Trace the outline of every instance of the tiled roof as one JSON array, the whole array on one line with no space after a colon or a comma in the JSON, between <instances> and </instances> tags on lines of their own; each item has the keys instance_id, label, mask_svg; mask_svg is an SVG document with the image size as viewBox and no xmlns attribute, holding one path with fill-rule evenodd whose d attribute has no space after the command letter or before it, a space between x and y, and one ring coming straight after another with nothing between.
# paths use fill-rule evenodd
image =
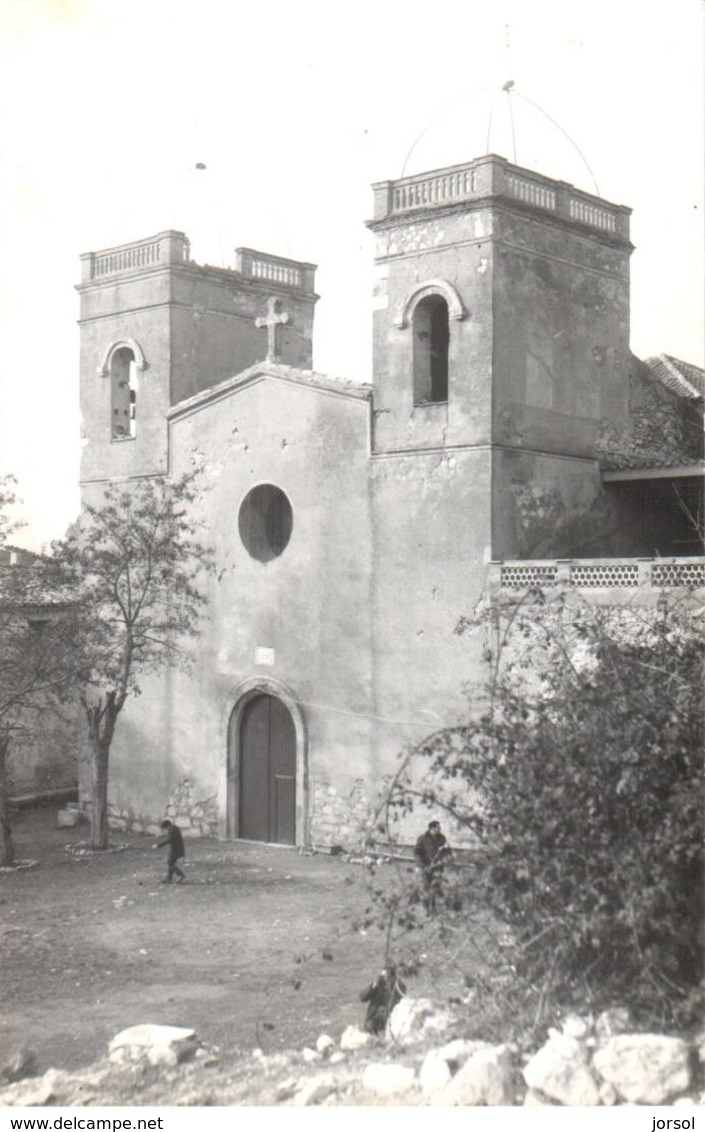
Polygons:
<instances>
[{"instance_id":1,"label":"tiled roof","mask_svg":"<svg viewBox=\"0 0 705 1132\"><path fill-rule=\"evenodd\" d=\"M702 398L705 394L705 371L694 365L665 354L656 356L645 359L645 364L656 378L667 387L680 396L691 399Z\"/></svg>"},{"instance_id":2,"label":"tiled roof","mask_svg":"<svg viewBox=\"0 0 705 1132\"><path fill-rule=\"evenodd\" d=\"M77 595L70 587L54 585L47 577L45 571L36 566L16 565L0 565L0 604L25 607L65 607L71 605Z\"/></svg>"}]
</instances>

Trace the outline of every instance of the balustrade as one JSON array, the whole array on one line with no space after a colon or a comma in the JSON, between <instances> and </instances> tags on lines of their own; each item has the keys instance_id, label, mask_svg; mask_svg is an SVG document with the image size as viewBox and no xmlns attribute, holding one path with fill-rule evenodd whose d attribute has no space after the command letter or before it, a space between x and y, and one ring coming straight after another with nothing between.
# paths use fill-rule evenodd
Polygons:
<instances>
[{"instance_id":1,"label":"balustrade","mask_svg":"<svg viewBox=\"0 0 705 1132\"><path fill-rule=\"evenodd\" d=\"M644 585L655 589L677 587L705 587L705 558L683 558L679 559L620 559L504 562L491 564L491 581L502 590L524 590L532 588L553 588L562 584L575 589L592 589L635 588Z\"/></svg>"}]
</instances>

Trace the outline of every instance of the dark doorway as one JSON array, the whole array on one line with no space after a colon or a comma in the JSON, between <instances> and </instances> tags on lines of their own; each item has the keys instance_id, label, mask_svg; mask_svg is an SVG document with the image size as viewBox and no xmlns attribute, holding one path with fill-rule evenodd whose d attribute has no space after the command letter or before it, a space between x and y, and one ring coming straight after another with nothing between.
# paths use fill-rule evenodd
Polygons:
<instances>
[{"instance_id":1,"label":"dark doorway","mask_svg":"<svg viewBox=\"0 0 705 1132\"><path fill-rule=\"evenodd\" d=\"M238 836L244 839L294 845L296 833L296 734L292 717L283 702L272 695L262 694L252 699L244 708L240 724L239 747Z\"/></svg>"}]
</instances>

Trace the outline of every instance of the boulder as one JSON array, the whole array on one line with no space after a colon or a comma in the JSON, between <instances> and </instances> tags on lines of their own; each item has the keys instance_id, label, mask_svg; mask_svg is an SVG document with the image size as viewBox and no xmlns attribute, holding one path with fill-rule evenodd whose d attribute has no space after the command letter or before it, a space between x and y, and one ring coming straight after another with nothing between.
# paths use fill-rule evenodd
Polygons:
<instances>
[{"instance_id":1,"label":"boulder","mask_svg":"<svg viewBox=\"0 0 705 1132\"><path fill-rule=\"evenodd\" d=\"M549 1041L532 1057L523 1070L524 1079L529 1088L539 1090L550 1098L564 1105L581 1106L599 1105L599 1088L588 1063L585 1051L577 1039L552 1031Z\"/></svg>"},{"instance_id":2,"label":"boulder","mask_svg":"<svg viewBox=\"0 0 705 1132\"><path fill-rule=\"evenodd\" d=\"M478 1040L456 1039L438 1048L436 1052L448 1063L452 1071L455 1071L480 1049L490 1048L490 1043Z\"/></svg>"},{"instance_id":3,"label":"boulder","mask_svg":"<svg viewBox=\"0 0 705 1132\"><path fill-rule=\"evenodd\" d=\"M451 1081L451 1070L447 1061L437 1051L433 1050L426 1055L419 1073L419 1081L424 1095L429 1097L445 1087Z\"/></svg>"},{"instance_id":4,"label":"boulder","mask_svg":"<svg viewBox=\"0 0 705 1132\"><path fill-rule=\"evenodd\" d=\"M563 1035L579 1040L587 1038L590 1033L593 1023L593 1019L574 1014L566 1017L562 1022L561 1029Z\"/></svg>"},{"instance_id":5,"label":"boulder","mask_svg":"<svg viewBox=\"0 0 705 1132\"><path fill-rule=\"evenodd\" d=\"M602 1079L612 1085L623 1100L637 1104L659 1105L685 1092L691 1084L691 1074L689 1046L682 1039L653 1034L630 1034L611 1037L594 1053L593 1066Z\"/></svg>"},{"instance_id":6,"label":"boulder","mask_svg":"<svg viewBox=\"0 0 705 1132\"><path fill-rule=\"evenodd\" d=\"M194 1054L197 1047L195 1030L178 1027L149 1024L140 1024L122 1031L110 1041L108 1051L110 1061L138 1061L143 1060L155 1066L172 1066Z\"/></svg>"},{"instance_id":7,"label":"boulder","mask_svg":"<svg viewBox=\"0 0 705 1132\"><path fill-rule=\"evenodd\" d=\"M405 997L392 1009L387 1028L388 1034L394 1041L401 1042L418 1040L423 1036L428 1022L435 1013L434 1004L428 999L417 999Z\"/></svg>"},{"instance_id":8,"label":"boulder","mask_svg":"<svg viewBox=\"0 0 705 1132\"><path fill-rule=\"evenodd\" d=\"M334 1079L328 1074L313 1077L305 1081L292 1097L291 1104L298 1107L314 1105L328 1097L335 1087Z\"/></svg>"},{"instance_id":9,"label":"boulder","mask_svg":"<svg viewBox=\"0 0 705 1132\"><path fill-rule=\"evenodd\" d=\"M506 1106L515 1104L515 1080L512 1056L510 1051L506 1045L479 1049L469 1058L436 1099L441 1105L464 1106Z\"/></svg>"},{"instance_id":10,"label":"boulder","mask_svg":"<svg viewBox=\"0 0 705 1132\"><path fill-rule=\"evenodd\" d=\"M371 1063L366 1066L362 1079L363 1088L380 1096L388 1097L405 1092L413 1085L415 1077L414 1069L394 1063Z\"/></svg>"},{"instance_id":11,"label":"boulder","mask_svg":"<svg viewBox=\"0 0 705 1132\"><path fill-rule=\"evenodd\" d=\"M317 1052L325 1056L331 1053L335 1049L335 1044L332 1038L326 1034L321 1034L316 1041L316 1048Z\"/></svg>"},{"instance_id":12,"label":"boulder","mask_svg":"<svg viewBox=\"0 0 705 1132\"><path fill-rule=\"evenodd\" d=\"M340 1040L340 1049L344 1051L353 1051L364 1047L370 1044L372 1040L372 1035L355 1025L349 1025L343 1033Z\"/></svg>"}]
</instances>

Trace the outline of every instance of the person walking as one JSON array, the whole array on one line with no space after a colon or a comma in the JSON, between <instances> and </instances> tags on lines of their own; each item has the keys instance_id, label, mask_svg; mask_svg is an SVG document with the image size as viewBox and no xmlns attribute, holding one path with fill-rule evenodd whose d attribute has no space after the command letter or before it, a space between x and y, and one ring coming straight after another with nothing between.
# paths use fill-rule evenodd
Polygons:
<instances>
[{"instance_id":1,"label":"person walking","mask_svg":"<svg viewBox=\"0 0 705 1132\"><path fill-rule=\"evenodd\" d=\"M153 848L168 846L167 863L167 875L163 883L172 883L172 879L176 874L176 883L184 883L185 875L177 863L185 857L185 851L183 837L179 828L166 818L161 824L161 828L164 832Z\"/></svg>"}]
</instances>

